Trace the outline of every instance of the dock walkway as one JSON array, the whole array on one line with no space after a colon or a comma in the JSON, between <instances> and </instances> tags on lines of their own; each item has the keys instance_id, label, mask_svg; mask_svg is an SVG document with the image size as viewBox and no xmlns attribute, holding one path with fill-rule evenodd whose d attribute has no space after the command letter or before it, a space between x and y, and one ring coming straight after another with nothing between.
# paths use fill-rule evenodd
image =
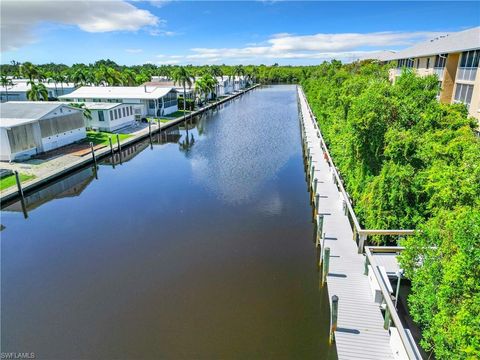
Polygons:
<instances>
[{"instance_id":1,"label":"dock walkway","mask_svg":"<svg viewBox=\"0 0 480 360\"><path fill-rule=\"evenodd\" d=\"M364 273L365 260L363 255L358 253L357 245L353 239L353 233L347 217L344 210L343 197L334 182L330 166L323 154L321 142L321 134L315 122L302 89L298 86L298 96L301 113L301 121L304 149L309 156L307 160L309 164L307 170L309 174L309 185L317 178L315 207L317 212L324 217L322 236L319 242L322 252L326 248L330 248L329 269L326 281L331 307L333 294L338 296L338 317L337 328L334 335L339 360L350 359L394 359L390 345L388 331L384 329L384 320L378 304L374 302L370 288L368 278Z\"/></svg>"}]
</instances>

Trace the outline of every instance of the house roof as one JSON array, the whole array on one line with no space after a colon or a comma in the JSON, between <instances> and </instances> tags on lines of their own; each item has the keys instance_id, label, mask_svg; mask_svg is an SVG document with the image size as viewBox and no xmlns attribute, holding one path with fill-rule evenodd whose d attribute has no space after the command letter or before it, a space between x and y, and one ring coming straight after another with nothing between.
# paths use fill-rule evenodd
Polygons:
<instances>
[{"instance_id":1,"label":"house roof","mask_svg":"<svg viewBox=\"0 0 480 360\"><path fill-rule=\"evenodd\" d=\"M31 89L31 85L27 83L30 80L23 81L23 79L14 79L16 80L11 80L13 81L13 85L7 87L8 92L25 92ZM43 83L48 90L53 90L56 88L57 90L61 90L62 89L62 85L59 83L56 84L56 87L54 83L50 83L44 82ZM72 83L63 83L63 90L64 89L76 88L74 87L76 86ZM5 87L0 87L0 92L5 92ZM38 83L38 81L35 82Z\"/></svg>"},{"instance_id":2,"label":"house roof","mask_svg":"<svg viewBox=\"0 0 480 360\"><path fill-rule=\"evenodd\" d=\"M46 115L62 107L66 107L80 112L81 110L71 107L64 103L54 102L12 101L10 102L2 103L0 107L0 128L9 128L34 122L41 119Z\"/></svg>"},{"instance_id":3,"label":"house roof","mask_svg":"<svg viewBox=\"0 0 480 360\"><path fill-rule=\"evenodd\" d=\"M122 103L112 103L94 102L86 102L84 103L86 108L92 110L108 110L116 107L120 105L122 105Z\"/></svg>"},{"instance_id":4,"label":"house roof","mask_svg":"<svg viewBox=\"0 0 480 360\"><path fill-rule=\"evenodd\" d=\"M480 27L474 28L459 32L446 34L447 35L440 36L425 42L420 43L412 47L399 51L383 59L386 61L400 59L421 57L447 53L454 53L467 51L475 49L480 49Z\"/></svg>"},{"instance_id":5,"label":"house roof","mask_svg":"<svg viewBox=\"0 0 480 360\"><path fill-rule=\"evenodd\" d=\"M147 88L143 86L134 87L114 86L116 87L92 86L83 86L68 94L59 96L59 99L82 98L114 99L157 99L163 97L172 90L177 91L172 87L163 87Z\"/></svg>"}]
</instances>

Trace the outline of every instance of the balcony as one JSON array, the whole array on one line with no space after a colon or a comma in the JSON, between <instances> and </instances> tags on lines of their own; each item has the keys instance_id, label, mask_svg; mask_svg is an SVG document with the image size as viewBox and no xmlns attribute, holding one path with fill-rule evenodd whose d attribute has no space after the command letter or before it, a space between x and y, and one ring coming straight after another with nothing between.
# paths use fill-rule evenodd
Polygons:
<instances>
[{"instance_id":1,"label":"balcony","mask_svg":"<svg viewBox=\"0 0 480 360\"><path fill-rule=\"evenodd\" d=\"M475 81L477 71L478 67L462 67L458 68L457 76L457 80L470 81Z\"/></svg>"}]
</instances>

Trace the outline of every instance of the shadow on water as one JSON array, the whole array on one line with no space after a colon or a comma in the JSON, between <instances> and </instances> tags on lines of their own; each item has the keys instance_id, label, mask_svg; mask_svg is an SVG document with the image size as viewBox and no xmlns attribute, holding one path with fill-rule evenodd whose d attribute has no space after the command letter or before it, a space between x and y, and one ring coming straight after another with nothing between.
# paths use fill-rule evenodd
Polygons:
<instances>
[{"instance_id":1,"label":"shadow on water","mask_svg":"<svg viewBox=\"0 0 480 360\"><path fill-rule=\"evenodd\" d=\"M83 169L24 198L29 217L25 220L19 202L2 209L1 255L2 285L2 352L35 352L37 359L87 358L92 359L129 358L262 359L267 358L336 359L335 348L328 345L329 306L326 288L319 288L316 254L312 244L313 230L309 195L306 190L299 134L296 96L294 86L273 86L256 90L184 124L158 134L100 162L96 181L93 168Z\"/></svg>"}]
</instances>

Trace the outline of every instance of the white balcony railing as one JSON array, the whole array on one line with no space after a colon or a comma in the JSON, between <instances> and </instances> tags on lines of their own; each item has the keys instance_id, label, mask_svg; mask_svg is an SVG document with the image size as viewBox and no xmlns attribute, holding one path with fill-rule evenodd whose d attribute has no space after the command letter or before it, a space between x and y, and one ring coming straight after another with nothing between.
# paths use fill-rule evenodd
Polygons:
<instances>
[{"instance_id":1,"label":"white balcony railing","mask_svg":"<svg viewBox=\"0 0 480 360\"><path fill-rule=\"evenodd\" d=\"M477 70L479 68L475 67L461 67L458 69L457 80L471 81L475 81Z\"/></svg>"},{"instance_id":2,"label":"white balcony railing","mask_svg":"<svg viewBox=\"0 0 480 360\"><path fill-rule=\"evenodd\" d=\"M442 81L443 81L444 71L444 67L435 67L433 70L433 74L436 74L439 80Z\"/></svg>"}]
</instances>

